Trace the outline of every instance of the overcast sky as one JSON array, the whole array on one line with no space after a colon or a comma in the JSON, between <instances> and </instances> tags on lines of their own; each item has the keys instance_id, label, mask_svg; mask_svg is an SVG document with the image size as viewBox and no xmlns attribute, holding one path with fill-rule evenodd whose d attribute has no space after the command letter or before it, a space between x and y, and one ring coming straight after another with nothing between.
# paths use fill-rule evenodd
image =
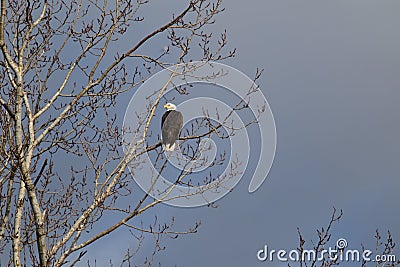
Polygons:
<instances>
[{"instance_id":1,"label":"overcast sky","mask_svg":"<svg viewBox=\"0 0 400 267\"><path fill-rule=\"evenodd\" d=\"M328 223L333 207L344 210L344 218L332 228L332 247L338 238L345 238L350 249L359 249L362 243L369 249L374 250L374 230L379 227L384 237L387 230L391 230L395 240L400 240L400 193L399 165L400 153L400 33L400 0L334 0L330 1L312 0L293 1L283 0L247 1L228 0L224 2L225 12L217 18L215 30L227 29L229 45L238 49L238 56L225 62L252 77L257 67L266 69L259 83L271 107L275 118L278 139L275 161L267 179L257 192L250 194L246 192L251 178L244 177L234 191L217 202L218 208L177 208L164 205L155 208L146 215L150 219L156 214L165 220L174 215L178 226L187 227L200 219L203 223L198 233L173 240L165 239L166 250L158 254L156 260L164 266L288 266L280 262L258 262L256 252L267 244L270 249L292 250L298 246L297 226L301 230L307 242L305 248L311 248L310 240L317 241L315 230ZM88 257L98 257L97 266L103 266L111 258L117 259L123 252L118 246L123 243L135 245L131 237L119 232L104 242L96 243ZM171 16L166 11L184 9L183 1L160 1L154 1L148 25L149 29ZM151 244L143 247L142 254L150 253ZM344 266L361 266L357 264L345 263Z\"/></svg>"}]
</instances>

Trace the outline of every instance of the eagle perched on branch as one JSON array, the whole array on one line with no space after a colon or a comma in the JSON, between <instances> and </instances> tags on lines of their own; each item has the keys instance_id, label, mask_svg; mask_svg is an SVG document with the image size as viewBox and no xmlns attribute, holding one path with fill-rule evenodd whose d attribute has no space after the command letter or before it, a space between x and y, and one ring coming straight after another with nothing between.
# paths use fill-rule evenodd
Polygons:
<instances>
[{"instance_id":1,"label":"eagle perched on branch","mask_svg":"<svg viewBox=\"0 0 400 267\"><path fill-rule=\"evenodd\" d=\"M175 141L179 138L183 123L183 117L182 113L176 110L176 106L172 103L168 103L163 106L166 110L162 117L161 125L162 133L162 146L165 151L173 151L175 148Z\"/></svg>"}]
</instances>

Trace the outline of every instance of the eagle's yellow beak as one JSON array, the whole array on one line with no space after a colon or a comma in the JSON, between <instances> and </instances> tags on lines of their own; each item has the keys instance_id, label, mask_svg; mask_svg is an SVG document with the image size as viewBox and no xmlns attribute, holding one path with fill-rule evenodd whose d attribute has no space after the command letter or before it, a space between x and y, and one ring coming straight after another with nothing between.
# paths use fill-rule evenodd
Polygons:
<instances>
[{"instance_id":1,"label":"eagle's yellow beak","mask_svg":"<svg viewBox=\"0 0 400 267\"><path fill-rule=\"evenodd\" d=\"M169 108L169 106L170 105L166 104L164 106L165 109Z\"/></svg>"}]
</instances>

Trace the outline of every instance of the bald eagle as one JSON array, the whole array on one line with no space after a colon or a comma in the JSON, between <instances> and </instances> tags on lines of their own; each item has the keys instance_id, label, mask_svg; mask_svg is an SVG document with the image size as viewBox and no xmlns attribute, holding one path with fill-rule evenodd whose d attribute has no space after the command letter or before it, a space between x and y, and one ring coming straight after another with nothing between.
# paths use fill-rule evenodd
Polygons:
<instances>
[{"instance_id":1,"label":"bald eagle","mask_svg":"<svg viewBox=\"0 0 400 267\"><path fill-rule=\"evenodd\" d=\"M175 148L175 141L179 138L183 122L183 118L182 113L176 110L176 106L171 103L167 103L164 107L167 111L163 114L161 123L162 135L162 146L165 151L173 151Z\"/></svg>"}]
</instances>

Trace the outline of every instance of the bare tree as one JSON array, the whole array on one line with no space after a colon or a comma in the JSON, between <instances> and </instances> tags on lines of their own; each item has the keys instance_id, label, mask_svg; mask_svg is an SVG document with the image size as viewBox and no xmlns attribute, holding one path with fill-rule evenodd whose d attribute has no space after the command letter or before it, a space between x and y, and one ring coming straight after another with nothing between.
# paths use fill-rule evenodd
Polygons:
<instances>
[{"instance_id":1,"label":"bare tree","mask_svg":"<svg viewBox=\"0 0 400 267\"><path fill-rule=\"evenodd\" d=\"M132 220L164 200L150 198L148 192L138 191L128 167L133 171L142 164L138 155L153 153L154 164L160 173L165 172L167 160L151 127L155 116L166 86L158 89L155 102L149 103L146 110L139 110L140 123L128 129L121 129L117 115L119 101L127 92L134 90L157 71L195 60L218 61L234 56L235 50L225 52L227 40L225 31L216 38L207 30L221 10L221 0L192 0L177 14L172 15L169 21L143 36L136 29L145 22L141 8L150 1L46 0L1 0L0 39L1 58L0 83L0 120L1 124L0 161L0 247L1 259L9 258L6 266L61 266L67 263L72 266L83 259L89 245L124 226L140 240L147 234L155 237L157 243L155 251L162 249L159 238L196 232L198 224L184 231L174 230L169 223L155 221L151 226L133 224ZM230 114L219 123L209 120L205 109L204 116L187 126L181 139L184 156L201 165L201 152L208 147L199 145L203 137L225 139L239 130L232 127L227 132L221 129L230 123ZM195 186L191 168L187 168L171 179L174 185ZM226 159L222 151L219 156L212 160L211 168L218 168ZM128 264L139 251L128 251L122 264ZM177 85L176 94L189 94L191 88ZM233 108L239 110L248 108L248 103L242 99ZM201 183L207 184L219 175L211 172ZM130 131L136 138L124 141L123 131ZM234 163L228 176L236 175ZM127 141L129 149L123 153L122 147ZM258 88L249 88L249 95ZM153 257L144 264L151 265ZM178 74L171 70L171 77ZM250 119L246 126L255 121Z\"/></svg>"}]
</instances>

